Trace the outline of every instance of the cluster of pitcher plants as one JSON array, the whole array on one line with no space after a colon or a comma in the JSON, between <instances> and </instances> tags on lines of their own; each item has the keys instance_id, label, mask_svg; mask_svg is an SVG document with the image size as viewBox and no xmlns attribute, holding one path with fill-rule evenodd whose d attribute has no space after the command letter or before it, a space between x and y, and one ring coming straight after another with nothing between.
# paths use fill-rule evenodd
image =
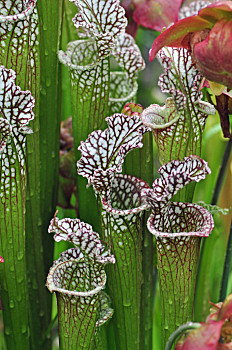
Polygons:
<instances>
[{"instance_id":1,"label":"cluster of pitcher plants","mask_svg":"<svg viewBox=\"0 0 232 350\"><path fill-rule=\"evenodd\" d=\"M3 0L0 4L0 350L80 349L103 350L195 350L232 349L232 281L231 277L232 235L230 219L232 167L230 162L232 140L230 115L232 111L232 1L133 0L31 0Z\"/></svg>"}]
</instances>

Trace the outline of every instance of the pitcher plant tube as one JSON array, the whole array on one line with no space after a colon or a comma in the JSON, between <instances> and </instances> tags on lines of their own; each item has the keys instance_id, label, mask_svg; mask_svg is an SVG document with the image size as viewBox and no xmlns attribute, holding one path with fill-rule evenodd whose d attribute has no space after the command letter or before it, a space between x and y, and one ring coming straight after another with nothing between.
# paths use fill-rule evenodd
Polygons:
<instances>
[{"instance_id":1,"label":"pitcher plant tube","mask_svg":"<svg viewBox=\"0 0 232 350\"><path fill-rule=\"evenodd\" d=\"M147 203L151 206L152 211L147 223L149 231L156 237L157 257L157 266L159 274L159 279L162 305L161 309L162 315L162 322L161 326L162 334L162 346L164 347L169 337L178 326L192 319L192 314L197 270L201 237L208 237L214 226L212 215L204 208L196 204L176 202L170 202L171 198L181 189L190 182L194 181L198 182L206 176L210 171L207 163L197 156L185 157L183 161L174 160L162 166L159 170L161 177L155 180L153 184L153 189L144 190L143 194Z\"/></svg>"},{"instance_id":2,"label":"pitcher plant tube","mask_svg":"<svg viewBox=\"0 0 232 350\"><path fill-rule=\"evenodd\" d=\"M51 221L48 232L55 232L54 239L58 242L63 240L71 242L76 247L69 249L61 254L59 259L54 262L47 278L47 286L50 291L56 293L58 308L58 316L60 347L62 349L90 349L93 343L96 328L106 322L108 318L112 316L113 310L107 307L105 310L100 310L101 304L106 305L99 299L105 299L104 293L101 296L101 290L105 287L106 277L104 266L108 263L115 263L115 258L105 247L101 242L97 233L93 231L92 227L88 224L82 222L78 219L70 219L68 218L60 220L55 217Z\"/></svg>"},{"instance_id":3,"label":"pitcher plant tube","mask_svg":"<svg viewBox=\"0 0 232 350\"><path fill-rule=\"evenodd\" d=\"M97 196L99 196L102 204L102 234L103 238L109 245L116 258L115 268L108 269L110 294L115 312L114 319L114 325L116 336L116 347L121 348L126 345L127 349L139 349L140 339L140 306L142 275L142 257L141 253L142 239L142 212L150 206L143 203L141 196L141 189L149 187L145 182L132 176L119 174L121 173L125 155L131 150L142 146L141 140L143 135L148 129L142 123L139 116L135 114L130 116L122 114L114 114L113 116L106 118L109 127L104 131L98 130L91 133L86 141L81 143L79 149L83 155L77 164L78 168L78 173L88 179L88 183L92 185ZM133 317L133 324L129 321Z\"/></svg>"},{"instance_id":4,"label":"pitcher plant tube","mask_svg":"<svg viewBox=\"0 0 232 350\"><path fill-rule=\"evenodd\" d=\"M142 119L143 123L152 129L159 152L159 158L161 165L175 159L181 159L192 154L201 156L202 142L202 136L205 125L206 119L209 114L215 114L214 106L202 100L203 95L199 88L202 78L201 74L192 64L192 59L190 53L184 49L178 49L166 48L158 53L159 60L166 71L159 78L158 84L163 92L169 93L172 97L168 97L164 106L152 105L145 109L142 114Z\"/></svg>"},{"instance_id":5,"label":"pitcher plant tube","mask_svg":"<svg viewBox=\"0 0 232 350\"><path fill-rule=\"evenodd\" d=\"M124 32L127 22L124 9L120 6L118 0L108 0L103 3L95 3L90 0L82 0L80 1L73 1L77 7L78 12L73 19L73 23L81 39L69 43L65 52L59 51L58 56L60 61L70 69L70 76L72 100L72 121L75 152L81 141L86 139L88 135L91 131L105 127L105 118L113 111L121 110L126 102L130 102L134 99L137 90L136 75L139 70L143 69L145 65L140 52L133 38ZM91 224L98 228L99 224L96 202L92 192L84 190L84 183L81 177L77 182L77 189L79 204L79 216L85 221L90 220ZM111 72L110 56L112 55L122 69L121 72ZM93 216L88 219L88 208L90 204L93 209ZM78 155L76 151L76 159L78 159ZM95 209L93 206L95 202Z\"/></svg>"}]
</instances>

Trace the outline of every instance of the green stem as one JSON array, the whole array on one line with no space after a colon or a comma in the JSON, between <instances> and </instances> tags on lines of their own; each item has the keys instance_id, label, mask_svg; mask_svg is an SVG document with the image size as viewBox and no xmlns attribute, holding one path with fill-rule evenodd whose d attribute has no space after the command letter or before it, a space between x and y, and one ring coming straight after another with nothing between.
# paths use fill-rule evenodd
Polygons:
<instances>
[{"instance_id":1,"label":"green stem","mask_svg":"<svg viewBox=\"0 0 232 350\"><path fill-rule=\"evenodd\" d=\"M44 338L42 342L42 346L46 341L46 340L50 335L52 329L58 317L58 314L56 314L54 318L50 323L48 327L46 332L45 333Z\"/></svg>"},{"instance_id":2,"label":"green stem","mask_svg":"<svg viewBox=\"0 0 232 350\"><path fill-rule=\"evenodd\" d=\"M143 280L141 294L141 349L145 350L148 349L152 349L152 336L153 314L153 293L155 289L153 282L153 262L154 256L153 237L147 229L144 222L143 229L142 256L142 264ZM145 223L148 217L148 213L145 213L144 218Z\"/></svg>"},{"instance_id":3,"label":"green stem","mask_svg":"<svg viewBox=\"0 0 232 350\"><path fill-rule=\"evenodd\" d=\"M217 203L219 196L223 183L223 182L227 168L228 163L229 161L232 148L232 134L227 144L223 157L220 169L214 191L211 202L212 205L218 204Z\"/></svg>"},{"instance_id":4,"label":"green stem","mask_svg":"<svg viewBox=\"0 0 232 350\"><path fill-rule=\"evenodd\" d=\"M224 266L223 274L221 282L220 296L219 300L222 301L224 301L227 295L227 289L228 281L231 269L232 253L232 222L231 220L231 224L229 236L227 247L226 255L225 259Z\"/></svg>"},{"instance_id":5,"label":"green stem","mask_svg":"<svg viewBox=\"0 0 232 350\"><path fill-rule=\"evenodd\" d=\"M39 344L44 330L43 326L47 324L47 319L49 319L49 314L46 313L47 309L47 294L43 285L46 274L44 268L41 232L40 191L40 174L38 170L40 167L40 145L39 141L40 119L40 71L39 22L38 10L37 7L34 13L35 17L31 19L32 24L36 23L36 27L38 35L37 40L37 45L34 45L32 53L34 64L27 67L26 78L26 84L25 88L30 89L32 94L35 98L35 106L34 110L35 116L34 120L30 123L33 133L27 140L26 146L27 148L27 188L26 211L25 219L26 241L26 251L27 275L29 302L30 343L30 349L40 349ZM34 300L38 300L37 304Z\"/></svg>"}]
</instances>

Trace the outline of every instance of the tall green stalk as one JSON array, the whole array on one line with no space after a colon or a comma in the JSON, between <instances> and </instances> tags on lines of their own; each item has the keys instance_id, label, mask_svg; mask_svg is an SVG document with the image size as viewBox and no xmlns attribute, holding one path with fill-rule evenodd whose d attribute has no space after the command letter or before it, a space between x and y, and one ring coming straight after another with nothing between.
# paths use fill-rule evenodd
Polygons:
<instances>
[{"instance_id":1,"label":"tall green stalk","mask_svg":"<svg viewBox=\"0 0 232 350\"><path fill-rule=\"evenodd\" d=\"M59 61L57 57L57 52L60 48L61 28L64 0L43 0L38 2L38 10L40 21L41 40L40 45L41 54L40 111L40 167L41 185L40 189L41 195L41 207L42 225L39 229L43 232L42 239L44 249L43 253L46 273L51 265L53 258L53 242L50 236L45 233L50 221L55 212L57 195L58 181L59 147L60 124L61 112L61 96L60 73L60 68Z\"/></svg>"},{"instance_id":2,"label":"tall green stalk","mask_svg":"<svg viewBox=\"0 0 232 350\"><path fill-rule=\"evenodd\" d=\"M44 286L44 281L53 257L53 242L45 233L56 206L56 195L58 176L58 170L60 114L59 109L60 101L58 81L59 76L57 52L59 48L59 44L61 32L62 1L46 1L44 0L37 3L37 11L38 21L36 42L40 55L35 66L31 65L35 71L30 77L36 76L37 80L34 84L30 82L31 88L36 98L37 114L33 127L34 132L33 136L27 144L28 162L28 182L26 216L26 239L27 273L29 285L30 316L31 338L31 349L45 348L50 349L51 345L51 339L44 340L45 333L50 323L51 307L51 297ZM35 92L32 87L37 87Z\"/></svg>"},{"instance_id":3,"label":"tall green stalk","mask_svg":"<svg viewBox=\"0 0 232 350\"><path fill-rule=\"evenodd\" d=\"M26 217L26 233L27 273L29 285L29 289L31 316L30 320L31 326L31 349L51 349L51 338L45 339L44 338L51 319L51 297L44 286L44 282L53 257L53 241L49 236L45 234L51 218L55 210L58 179L59 137L60 121L60 105L61 99L59 95L59 71L57 53L59 47L61 32L62 4L64 0L54 1L49 1L43 0L38 2L37 7L39 23L38 28L39 34L37 40L40 52L40 58L36 69L40 76L36 84L38 90L35 94L37 106L39 111L33 127L34 131L33 138L27 143L28 159L28 183Z\"/></svg>"}]
</instances>

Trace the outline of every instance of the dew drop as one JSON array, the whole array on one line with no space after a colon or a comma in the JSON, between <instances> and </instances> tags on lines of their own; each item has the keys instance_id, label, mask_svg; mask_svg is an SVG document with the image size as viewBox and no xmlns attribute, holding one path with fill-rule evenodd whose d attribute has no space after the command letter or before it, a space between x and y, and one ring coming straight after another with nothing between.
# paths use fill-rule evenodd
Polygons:
<instances>
[{"instance_id":1,"label":"dew drop","mask_svg":"<svg viewBox=\"0 0 232 350\"><path fill-rule=\"evenodd\" d=\"M17 259L20 261L23 259L24 255L23 251L19 251L21 252L17 252Z\"/></svg>"},{"instance_id":2,"label":"dew drop","mask_svg":"<svg viewBox=\"0 0 232 350\"><path fill-rule=\"evenodd\" d=\"M7 335L11 335L12 332L11 331L10 327L6 326L4 331L5 331L6 336Z\"/></svg>"},{"instance_id":3,"label":"dew drop","mask_svg":"<svg viewBox=\"0 0 232 350\"><path fill-rule=\"evenodd\" d=\"M37 224L40 228L42 225L42 219L39 217L37 221Z\"/></svg>"},{"instance_id":4,"label":"dew drop","mask_svg":"<svg viewBox=\"0 0 232 350\"><path fill-rule=\"evenodd\" d=\"M12 310L15 306L14 300L10 300L9 302L9 306Z\"/></svg>"},{"instance_id":5,"label":"dew drop","mask_svg":"<svg viewBox=\"0 0 232 350\"><path fill-rule=\"evenodd\" d=\"M22 334L26 334L27 332L27 326L24 324L23 323L21 330Z\"/></svg>"},{"instance_id":6,"label":"dew drop","mask_svg":"<svg viewBox=\"0 0 232 350\"><path fill-rule=\"evenodd\" d=\"M21 294L17 294L16 299L18 302L21 302L22 298Z\"/></svg>"}]
</instances>

